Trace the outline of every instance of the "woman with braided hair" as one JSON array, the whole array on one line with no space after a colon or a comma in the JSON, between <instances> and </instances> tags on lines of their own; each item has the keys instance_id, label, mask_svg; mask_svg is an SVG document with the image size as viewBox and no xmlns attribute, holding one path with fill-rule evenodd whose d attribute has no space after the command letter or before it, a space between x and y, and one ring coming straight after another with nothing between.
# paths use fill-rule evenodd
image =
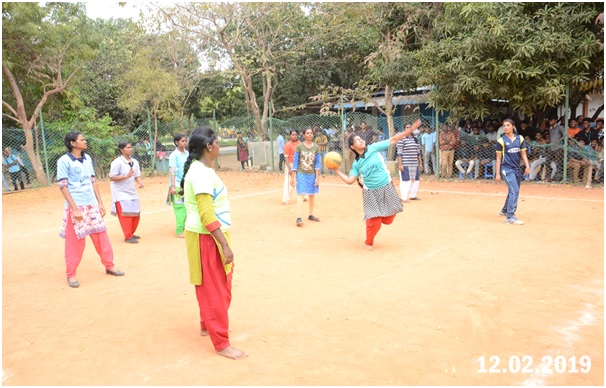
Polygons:
<instances>
[{"instance_id":1,"label":"woman with braided hair","mask_svg":"<svg viewBox=\"0 0 606 388\"><path fill-rule=\"evenodd\" d=\"M192 133L188 141L189 154L184 167L184 178L181 182L181 188L184 196L187 215L185 225L185 237L190 273L190 282L194 285L200 313L201 335L209 335L214 347L218 354L231 359L244 359L248 354L231 346L228 333L229 324L228 311L230 305L234 255L231 248L229 230L231 222L229 203L227 197L227 189L212 167L219 154L219 148L214 132L209 127L198 127Z\"/></svg>"}]
</instances>

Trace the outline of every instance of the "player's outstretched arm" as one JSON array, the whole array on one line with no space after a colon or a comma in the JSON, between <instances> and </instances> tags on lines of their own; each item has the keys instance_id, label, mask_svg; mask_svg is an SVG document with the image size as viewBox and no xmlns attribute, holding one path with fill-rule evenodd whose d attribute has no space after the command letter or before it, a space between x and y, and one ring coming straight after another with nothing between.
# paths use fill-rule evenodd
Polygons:
<instances>
[{"instance_id":1,"label":"player's outstretched arm","mask_svg":"<svg viewBox=\"0 0 606 388\"><path fill-rule=\"evenodd\" d=\"M394 146L398 141L402 139L406 136L409 136L415 130L420 127L421 123L421 119L417 119L411 126L409 130L405 130L396 134L389 139L390 143L390 146Z\"/></svg>"},{"instance_id":2,"label":"player's outstretched arm","mask_svg":"<svg viewBox=\"0 0 606 388\"><path fill-rule=\"evenodd\" d=\"M330 170L334 172L347 184L353 184L355 181L356 183L356 177L352 176L345 175L344 173L337 168L333 169Z\"/></svg>"}]
</instances>

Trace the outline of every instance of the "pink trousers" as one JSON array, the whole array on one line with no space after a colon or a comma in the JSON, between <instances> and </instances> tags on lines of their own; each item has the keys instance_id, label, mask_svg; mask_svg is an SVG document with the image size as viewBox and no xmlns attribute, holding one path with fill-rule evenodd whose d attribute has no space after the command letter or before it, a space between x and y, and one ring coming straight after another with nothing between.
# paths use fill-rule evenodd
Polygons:
<instances>
[{"instance_id":1,"label":"pink trousers","mask_svg":"<svg viewBox=\"0 0 606 388\"><path fill-rule=\"evenodd\" d=\"M200 312L200 318L201 330L208 331L211 340L216 351L221 351L230 346L228 331L229 326L228 311L231 300L232 275L233 271L226 275L218 248L212 236L204 234L200 234L200 253L202 269L202 284L195 286L196 295Z\"/></svg>"},{"instance_id":2,"label":"pink trousers","mask_svg":"<svg viewBox=\"0 0 606 388\"><path fill-rule=\"evenodd\" d=\"M77 238L71 218L71 215L68 215L65 233L65 251L66 273L67 277L74 277L79 264L82 258L86 243L86 238L79 239ZM96 250L100 257L102 263L106 269L113 269L113 252L109 238L107 235L106 231L98 233L90 234L92 240Z\"/></svg>"}]
</instances>

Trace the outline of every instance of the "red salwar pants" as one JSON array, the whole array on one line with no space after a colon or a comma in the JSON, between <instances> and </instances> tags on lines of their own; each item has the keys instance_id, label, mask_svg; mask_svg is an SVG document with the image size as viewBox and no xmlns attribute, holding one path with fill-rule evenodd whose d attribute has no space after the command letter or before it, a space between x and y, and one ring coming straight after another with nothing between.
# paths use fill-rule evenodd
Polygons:
<instances>
[{"instance_id":1,"label":"red salwar pants","mask_svg":"<svg viewBox=\"0 0 606 388\"><path fill-rule=\"evenodd\" d=\"M129 239L133 238L135 232L138 226L140 220L140 216L132 217L134 216L125 216L122 214L122 210L120 202L116 200L115 204L116 208L116 213L124 235L125 239Z\"/></svg>"},{"instance_id":2,"label":"red salwar pants","mask_svg":"<svg viewBox=\"0 0 606 388\"><path fill-rule=\"evenodd\" d=\"M67 278L75 277L76 271L81 261L86 244L86 237L79 239L77 238L71 218L71 211L67 218L67 222L65 230L65 252L66 272ZM113 252L109 238L105 230L104 232L94 233L89 235L93 242L95 248L101 259L102 264L104 265L106 269L113 269L114 265L113 260Z\"/></svg>"},{"instance_id":3,"label":"red salwar pants","mask_svg":"<svg viewBox=\"0 0 606 388\"><path fill-rule=\"evenodd\" d=\"M202 284L195 286L196 295L200 312L200 318L201 330L208 331L211 340L216 351L219 352L230 346L228 331L229 326L228 311L231 300L231 291L233 270L226 275L219 250L212 235L200 234L200 251L202 274Z\"/></svg>"},{"instance_id":4,"label":"red salwar pants","mask_svg":"<svg viewBox=\"0 0 606 388\"><path fill-rule=\"evenodd\" d=\"M374 242L374 238L380 229L382 224L388 225L392 223L396 216L395 214L390 216L384 217L380 217L370 218L366 220L366 239L365 244L372 246Z\"/></svg>"}]
</instances>

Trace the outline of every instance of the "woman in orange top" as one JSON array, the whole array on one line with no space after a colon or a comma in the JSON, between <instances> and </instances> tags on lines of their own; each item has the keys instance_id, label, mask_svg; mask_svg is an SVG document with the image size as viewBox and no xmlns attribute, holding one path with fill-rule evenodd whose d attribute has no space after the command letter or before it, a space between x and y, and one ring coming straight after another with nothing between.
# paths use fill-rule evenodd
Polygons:
<instances>
[{"instance_id":1,"label":"woman in orange top","mask_svg":"<svg viewBox=\"0 0 606 388\"><path fill-rule=\"evenodd\" d=\"M290 201L294 188L291 184L291 178L290 173L294 160L294 156L296 147L301 143L298 136L298 130L292 129L290 132L290 136L289 141L285 143L284 148L284 156L286 160L286 167L284 170L285 175L284 178L282 205L288 205Z\"/></svg>"}]
</instances>

